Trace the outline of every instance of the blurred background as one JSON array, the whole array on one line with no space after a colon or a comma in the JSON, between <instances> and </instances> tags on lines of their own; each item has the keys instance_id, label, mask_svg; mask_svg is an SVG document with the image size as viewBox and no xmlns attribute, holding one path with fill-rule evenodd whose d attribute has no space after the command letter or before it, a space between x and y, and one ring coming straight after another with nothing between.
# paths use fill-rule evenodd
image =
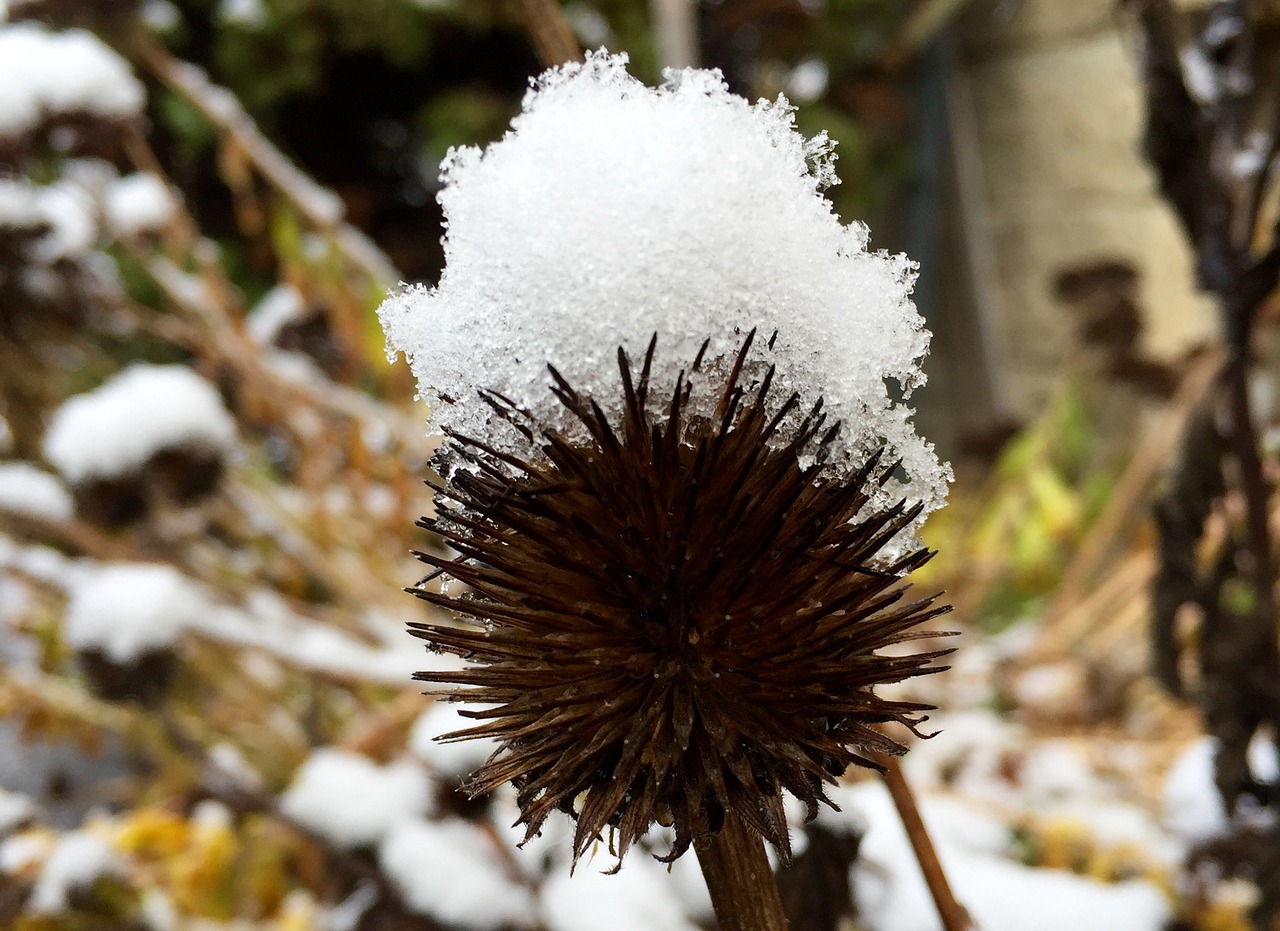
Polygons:
<instances>
[{"instance_id":1,"label":"blurred background","mask_svg":"<svg viewBox=\"0 0 1280 931\"><path fill-rule=\"evenodd\" d=\"M517 851L512 798L465 802L455 787L490 749L433 743L459 721L408 681L412 671L450 664L403 633L430 610L401 591L422 574L409 551L443 546L412 523L430 510L429 439L406 365L388 365L374 307L396 281L435 281L442 269L438 168L450 147L499 139L533 78L564 45L629 52L633 73L655 84L664 66L713 66L746 98L787 96L806 135L826 130L838 143L833 209L871 228L871 244L920 262L915 301L933 334L928 386L915 396L918 427L956 467L951 505L929 521L924 541L941 552L916 584L948 591L962 635L952 670L908 690L939 705L940 738L915 747L905 763L960 899L989 931L1265 928L1280 904L1280 865L1272 820L1228 817L1215 785L1214 746L1194 705L1170 699L1151 675L1148 587L1162 563L1149 508L1224 354L1215 303L1196 287L1204 266L1142 149L1152 103L1152 9L1169 24L1188 101L1211 115L1220 60L1206 53L1217 7L1249 7L1252 63L1273 78L1278 23L1274 5L1036 0L326 0L0 0L0 788L0 925L20 929L674 929L715 926L691 853L672 870L635 854L615 877L608 856L568 876L568 832L554 830ZM940 926L879 782L853 773L835 795L844 811L797 830L798 857L780 878L795 931L933 931ZM1256 188L1252 231L1275 224L1275 81L1249 87L1257 118L1214 163ZM1262 450L1275 445L1274 317L1265 301L1251 334L1253 416ZM1274 734L1263 729L1249 762L1259 785L1275 781ZM1224 498L1197 540L1212 550L1242 505ZM1175 632L1194 651L1194 621Z\"/></svg>"}]
</instances>

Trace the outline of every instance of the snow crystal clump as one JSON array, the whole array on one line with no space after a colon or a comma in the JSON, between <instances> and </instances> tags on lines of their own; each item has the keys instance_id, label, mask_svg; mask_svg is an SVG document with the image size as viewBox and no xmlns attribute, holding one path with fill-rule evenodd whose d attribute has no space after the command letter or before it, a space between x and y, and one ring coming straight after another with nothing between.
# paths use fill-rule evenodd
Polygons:
<instances>
[{"instance_id":1,"label":"snow crystal clump","mask_svg":"<svg viewBox=\"0 0 1280 931\"><path fill-rule=\"evenodd\" d=\"M382 869L399 887L410 909L446 924L486 931L499 928L526 927L532 923L533 901L529 890L514 883L504 875L492 840L476 825L456 819L439 822L412 819L396 825L379 847L379 861Z\"/></svg>"},{"instance_id":2,"label":"snow crystal clump","mask_svg":"<svg viewBox=\"0 0 1280 931\"><path fill-rule=\"evenodd\" d=\"M133 662L146 653L170 647L183 630L195 624L208 609L208 599L202 589L171 567L157 564L115 564L89 573L73 588L65 619L64 635L69 645L76 650L100 650L112 661L123 664Z\"/></svg>"},{"instance_id":3,"label":"snow crystal clump","mask_svg":"<svg viewBox=\"0 0 1280 931\"><path fill-rule=\"evenodd\" d=\"M52 32L35 23L24 22L0 27L0 136L20 136L35 130L43 121L63 115L88 115L117 120L123 120L138 116L144 101L144 91L124 60L90 33L80 29Z\"/></svg>"},{"instance_id":4,"label":"snow crystal clump","mask_svg":"<svg viewBox=\"0 0 1280 931\"><path fill-rule=\"evenodd\" d=\"M222 453L232 450L236 437L235 423L214 387L187 366L135 364L93 391L69 399L55 413L44 441L44 456L72 485L89 480L115 478L140 468L157 452L187 445Z\"/></svg>"},{"instance_id":5,"label":"snow crystal clump","mask_svg":"<svg viewBox=\"0 0 1280 931\"><path fill-rule=\"evenodd\" d=\"M153 174L137 173L115 180L107 190L103 207L108 226L116 235L127 238L162 229L172 220L176 207L173 197L166 185Z\"/></svg>"},{"instance_id":6,"label":"snow crystal clump","mask_svg":"<svg viewBox=\"0 0 1280 931\"><path fill-rule=\"evenodd\" d=\"M429 804L429 787L426 775L416 763L403 760L383 767L358 754L322 747L312 753L295 774L291 784L280 800L281 810L285 815L342 847L351 848L377 844L396 826L408 818L425 813Z\"/></svg>"},{"instance_id":7,"label":"snow crystal clump","mask_svg":"<svg viewBox=\"0 0 1280 931\"><path fill-rule=\"evenodd\" d=\"M73 514L74 508L71 496L57 478L29 464L20 463L0 463L0 510L32 517L43 518L60 521L69 519Z\"/></svg>"},{"instance_id":8,"label":"snow crystal clump","mask_svg":"<svg viewBox=\"0 0 1280 931\"><path fill-rule=\"evenodd\" d=\"M1071 931L1084 927L1097 931L1159 931L1169 922L1169 907L1162 893L1149 882L1137 880L1109 884L1058 870L1032 868L1003 858L1009 835L1003 823L944 798L922 798L922 816L933 837L942 864L975 924L986 931ZM939 922L918 864L887 790L880 784L866 783L840 792L836 798L843 809L861 811L868 825L853 873L858 912L869 931L936 931Z\"/></svg>"},{"instance_id":9,"label":"snow crystal clump","mask_svg":"<svg viewBox=\"0 0 1280 931\"><path fill-rule=\"evenodd\" d=\"M1203 737L1187 747L1171 767L1166 776L1162 792L1162 813L1164 823L1172 833L1189 845L1202 843L1227 834L1230 829L1230 820L1216 787L1214 777L1214 761L1218 751L1218 743L1213 737ZM1278 765L1275 746L1266 734L1258 733L1250 743L1248 754L1249 767L1254 778L1265 784L1276 781Z\"/></svg>"},{"instance_id":10,"label":"snow crystal clump","mask_svg":"<svg viewBox=\"0 0 1280 931\"><path fill-rule=\"evenodd\" d=\"M892 400L887 380L905 395L925 380L918 366L930 338L909 297L917 266L905 257L869 252L864 224L842 224L820 192L835 181L832 145L824 133L810 140L797 133L786 98L752 104L730 93L718 71L667 71L661 88L648 88L626 72L627 56L597 52L538 78L506 137L484 149L456 148L444 161L440 199L447 219L446 268L437 287L407 286L390 296L379 310L391 349L407 355L431 410L430 427L494 437L488 411L475 389L494 389L545 416L555 416L545 364L554 364L573 385L616 413L622 401L615 351L621 344L637 365L652 335L658 334L654 396L661 399L710 337L709 359L734 354L747 330L758 330L752 370L776 362L778 397L797 391L810 403L823 396L828 411L845 423L840 451L846 468L862 464L869 450L887 441L891 459L902 458L906 487L890 482L874 507L907 497L932 510L942 504L950 473L910 425L908 409Z\"/></svg>"}]
</instances>

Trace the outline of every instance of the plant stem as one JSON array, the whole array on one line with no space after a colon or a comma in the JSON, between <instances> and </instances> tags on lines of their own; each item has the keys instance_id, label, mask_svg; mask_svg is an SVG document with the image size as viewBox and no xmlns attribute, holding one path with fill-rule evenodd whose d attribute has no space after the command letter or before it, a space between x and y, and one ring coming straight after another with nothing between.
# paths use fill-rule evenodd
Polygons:
<instances>
[{"instance_id":1,"label":"plant stem","mask_svg":"<svg viewBox=\"0 0 1280 931\"><path fill-rule=\"evenodd\" d=\"M583 57L581 48L557 0L520 0L520 6L528 33L536 51L544 66L556 66L572 61L581 61Z\"/></svg>"},{"instance_id":2,"label":"plant stem","mask_svg":"<svg viewBox=\"0 0 1280 931\"><path fill-rule=\"evenodd\" d=\"M789 931L774 876L765 852L763 839L746 829L739 818L731 812L726 814L725 823L718 834L702 840L695 839L694 845L720 927L724 931Z\"/></svg>"},{"instance_id":3,"label":"plant stem","mask_svg":"<svg viewBox=\"0 0 1280 931\"><path fill-rule=\"evenodd\" d=\"M945 931L971 931L974 927L972 919L955 898L919 812L912 792L904 777L896 759L884 754L876 754L876 761L884 767L883 777L900 816L930 893L933 898Z\"/></svg>"}]
</instances>

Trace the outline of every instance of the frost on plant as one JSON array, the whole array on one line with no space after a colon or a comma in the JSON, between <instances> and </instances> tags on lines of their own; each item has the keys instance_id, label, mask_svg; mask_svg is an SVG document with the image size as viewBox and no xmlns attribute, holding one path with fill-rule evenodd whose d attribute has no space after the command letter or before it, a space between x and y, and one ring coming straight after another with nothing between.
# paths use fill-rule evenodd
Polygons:
<instances>
[{"instance_id":1,"label":"frost on plant","mask_svg":"<svg viewBox=\"0 0 1280 931\"><path fill-rule=\"evenodd\" d=\"M595 53L585 63L551 70L534 85L506 137L486 149L454 149L443 168L447 267L437 287L408 286L379 310L392 348L409 357L435 428L490 435L490 410L476 395L476 387L494 390L539 413L556 415L545 367L551 361L577 390L617 407L621 394L613 353L619 345L639 359L655 332L662 342L653 377L655 396L668 395L678 374L710 336L707 358L733 357L746 331L758 330L751 369L774 363L779 394L797 390L808 404L822 396L830 416L845 426L834 456L846 472L858 468L872 451L887 443L887 461L902 459L901 478L878 490L871 506L886 507L905 496L930 511L943 504L949 471L909 424L909 412L890 398L889 383L905 396L924 381L919 365L930 337L909 298L916 265L906 258L868 251L865 225L842 225L820 192L835 181L832 146L824 135L808 140L796 132L786 99L752 105L728 92L717 71L668 72L664 86L651 90L626 73L626 56Z\"/></svg>"}]
</instances>

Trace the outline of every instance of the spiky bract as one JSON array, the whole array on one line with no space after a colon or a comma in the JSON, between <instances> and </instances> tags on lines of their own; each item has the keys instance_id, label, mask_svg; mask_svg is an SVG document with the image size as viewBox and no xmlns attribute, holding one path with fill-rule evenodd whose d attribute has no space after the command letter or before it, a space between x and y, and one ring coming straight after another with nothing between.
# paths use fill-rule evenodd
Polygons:
<instances>
[{"instance_id":1,"label":"spiky bract","mask_svg":"<svg viewBox=\"0 0 1280 931\"><path fill-rule=\"evenodd\" d=\"M790 846L780 790L792 791L815 814L823 789L851 764L874 766L868 751L902 752L876 725L893 721L915 728L926 705L877 697L874 687L940 668L931 663L946 651L879 656L885 646L920 638L919 624L948 610L927 599L907 602L899 578L933 555L923 549L886 564L878 554L918 513L902 504L883 513L862 514L870 488L891 473L878 454L843 479L823 462L839 426L825 427L821 402L801 418L798 394L771 406L772 367L748 385L744 369L752 337L748 335L732 365L692 365L724 380L717 404L691 404L691 384L682 372L667 403L650 398L651 343L638 376L620 349L623 398L615 424L596 400L581 396L552 368L553 392L567 414L565 426L549 424L495 394L484 397L528 442L528 456L515 456L481 439L452 434L448 452L464 463L437 492L438 518L422 522L457 549L454 559L419 553L421 559L471 589L458 596L416 586L417 596L463 615L465 625L413 624L415 635L474 661L466 671L419 674L420 679L445 685L439 695L488 707L463 713L482 722L447 738L492 737L502 746L465 786L476 795L513 781L529 837L557 807L576 815L575 860L612 824L619 857L655 822L674 826L676 857L697 837L716 832L729 809L786 855Z\"/></svg>"}]
</instances>

